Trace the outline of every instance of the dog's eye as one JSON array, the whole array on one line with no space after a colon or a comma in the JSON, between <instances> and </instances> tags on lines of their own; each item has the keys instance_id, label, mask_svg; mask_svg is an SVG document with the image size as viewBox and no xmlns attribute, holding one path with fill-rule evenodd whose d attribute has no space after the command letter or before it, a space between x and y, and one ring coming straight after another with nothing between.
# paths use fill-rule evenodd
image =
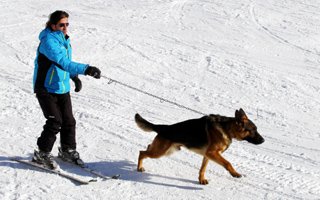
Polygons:
<instances>
[{"instance_id":1,"label":"dog's eye","mask_svg":"<svg viewBox=\"0 0 320 200\"><path fill-rule=\"evenodd\" d=\"M247 131L251 132L256 131L256 128L253 126L244 126L243 128Z\"/></svg>"},{"instance_id":2,"label":"dog's eye","mask_svg":"<svg viewBox=\"0 0 320 200\"><path fill-rule=\"evenodd\" d=\"M249 132L250 136L251 135L255 133L255 130L251 128L245 128L246 133L247 132Z\"/></svg>"}]
</instances>

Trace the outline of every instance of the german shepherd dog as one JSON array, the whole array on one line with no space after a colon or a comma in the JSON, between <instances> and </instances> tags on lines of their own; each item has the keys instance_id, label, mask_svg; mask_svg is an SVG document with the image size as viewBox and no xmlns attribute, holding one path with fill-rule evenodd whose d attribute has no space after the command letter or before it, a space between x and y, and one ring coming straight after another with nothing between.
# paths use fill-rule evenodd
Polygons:
<instances>
[{"instance_id":1,"label":"german shepherd dog","mask_svg":"<svg viewBox=\"0 0 320 200\"><path fill-rule=\"evenodd\" d=\"M208 184L208 180L204 176L208 161L211 160L221 165L234 177L240 178L241 176L225 158L221 154L228 148L232 141L232 139L241 140L245 140L253 144L257 145L264 142L264 138L257 132L257 128L253 122L249 120L243 109L235 111L235 117L227 117L213 114L202 117L198 119L192 119L170 125L161 125L153 124L144 119L138 114L135 115L135 120L138 126L143 130L147 132L155 131L157 134L152 143L148 146L146 151L140 151L137 170L141 172L145 171L143 164L143 159L148 158L159 158L165 155L169 155L178 150L183 146L192 151L203 156L203 161L199 173L199 183L204 185Z\"/></svg>"}]
</instances>

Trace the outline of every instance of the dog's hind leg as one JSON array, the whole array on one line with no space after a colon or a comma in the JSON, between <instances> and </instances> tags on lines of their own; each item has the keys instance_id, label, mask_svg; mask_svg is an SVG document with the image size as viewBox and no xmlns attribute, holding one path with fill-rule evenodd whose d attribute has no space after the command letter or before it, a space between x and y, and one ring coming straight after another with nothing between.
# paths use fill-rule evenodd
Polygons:
<instances>
[{"instance_id":1,"label":"dog's hind leg","mask_svg":"<svg viewBox=\"0 0 320 200\"><path fill-rule=\"evenodd\" d=\"M165 155L166 155L172 144L172 142L159 136L156 136L152 143L149 145L146 151L140 151L140 152L138 160L138 164L137 171L141 172L145 171L144 167L143 166L143 159L148 158L159 158Z\"/></svg>"},{"instance_id":2,"label":"dog's hind leg","mask_svg":"<svg viewBox=\"0 0 320 200\"><path fill-rule=\"evenodd\" d=\"M219 153L221 152L215 151L210 151L205 154L209 157L208 158L223 166L233 177L240 178L242 175L235 171L235 170L231 164L230 162L223 158L221 154Z\"/></svg>"},{"instance_id":3,"label":"dog's hind leg","mask_svg":"<svg viewBox=\"0 0 320 200\"><path fill-rule=\"evenodd\" d=\"M206 169L209 159L208 158L204 156L203 160L199 173L199 183L203 185L204 185L208 184L208 180L207 179L206 180L204 176Z\"/></svg>"}]
</instances>

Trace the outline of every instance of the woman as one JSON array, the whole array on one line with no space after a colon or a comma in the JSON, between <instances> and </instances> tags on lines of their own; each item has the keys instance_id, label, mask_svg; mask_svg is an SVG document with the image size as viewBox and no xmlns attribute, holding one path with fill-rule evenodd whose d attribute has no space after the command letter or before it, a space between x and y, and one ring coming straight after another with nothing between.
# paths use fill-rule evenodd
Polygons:
<instances>
[{"instance_id":1,"label":"woman","mask_svg":"<svg viewBox=\"0 0 320 200\"><path fill-rule=\"evenodd\" d=\"M76 122L73 116L70 94L70 78L75 82L75 91L80 92L82 85L80 80L78 74L88 75L93 77L99 79L101 74L100 70L87 64L78 63L72 61L71 56L72 51L68 34L68 28L69 24L68 19L69 15L64 11L55 11L50 16L45 29L39 34L40 43L37 52L37 56L35 60L34 76L33 81L35 93L46 120L43 130L37 141L39 151L35 150L33 158L33 161L53 169L57 167L57 163L55 162L51 153L54 144L56 140L56 134L60 133L60 141L61 145L58 156L67 161L73 162L79 165L83 165L83 162L80 158L79 154L76 150L75 128Z\"/></svg>"}]
</instances>

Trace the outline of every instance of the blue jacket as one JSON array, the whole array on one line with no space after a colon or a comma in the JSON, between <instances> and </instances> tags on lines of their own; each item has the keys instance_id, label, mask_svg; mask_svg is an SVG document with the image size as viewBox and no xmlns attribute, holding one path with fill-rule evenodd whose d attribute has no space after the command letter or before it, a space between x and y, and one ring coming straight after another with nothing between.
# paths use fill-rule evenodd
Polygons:
<instances>
[{"instance_id":1,"label":"blue jacket","mask_svg":"<svg viewBox=\"0 0 320 200\"><path fill-rule=\"evenodd\" d=\"M37 51L37 55L35 61L34 75L33 80L34 92L36 93L47 92L51 93L62 94L66 93L70 91L70 78L78 75L79 74L84 74L88 66L88 64L77 63L72 61L72 51L69 37L64 36L63 32L59 31L51 31L48 27L39 34L40 43Z\"/></svg>"}]
</instances>

